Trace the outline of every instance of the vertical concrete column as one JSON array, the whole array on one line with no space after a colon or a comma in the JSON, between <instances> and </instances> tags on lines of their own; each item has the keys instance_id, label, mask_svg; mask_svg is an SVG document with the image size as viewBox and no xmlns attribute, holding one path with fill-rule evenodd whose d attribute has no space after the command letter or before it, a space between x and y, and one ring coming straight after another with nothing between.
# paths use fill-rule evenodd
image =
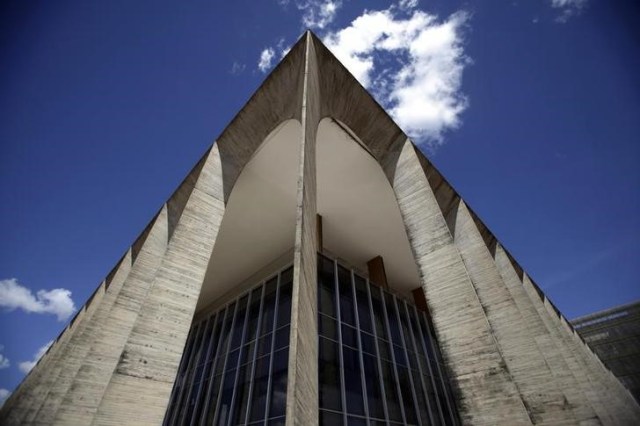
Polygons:
<instances>
[{"instance_id":1,"label":"vertical concrete column","mask_svg":"<svg viewBox=\"0 0 640 426\"><path fill-rule=\"evenodd\" d=\"M119 291L131 268L132 261L131 250L128 250L122 259L105 281L105 292L100 302L92 310L91 315L87 315L81 326L68 344L62 359L60 371L54 370L50 377L50 384L48 392L36 404L32 404L25 420L29 423L50 424L53 420L53 416L58 409L78 370L90 348L91 342L98 326L96 319L102 317L104 312L110 309L115 297Z\"/></svg>"},{"instance_id":2,"label":"vertical concrete column","mask_svg":"<svg viewBox=\"0 0 640 426\"><path fill-rule=\"evenodd\" d=\"M319 121L319 87L315 52L311 36L307 32L306 39L302 109L301 116L302 132L297 194L296 227L294 249L294 271L292 299L292 308L287 386L286 425L314 425L318 423L318 388L317 307L317 254L318 240L316 220L317 213L316 202L316 134Z\"/></svg>"},{"instance_id":3,"label":"vertical concrete column","mask_svg":"<svg viewBox=\"0 0 640 426\"><path fill-rule=\"evenodd\" d=\"M600 359L582 339L574 328L570 326L566 319L562 316L561 321L576 342L586 353L588 360L596 365L604 374L604 380L612 386L616 393L633 415L634 422L640 424L640 406L633 396L617 377L608 369Z\"/></svg>"},{"instance_id":4,"label":"vertical concrete column","mask_svg":"<svg viewBox=\"0 0 640 426\"><path fill-rule=\"evenodd\" d=\"M523 425L532 424L518 391L510 376L491 330L484 311L431 188L412 144L407 139L400 153L393 181L393 187L414 257L418 265L423 289L427 299L438 339L457 398L458 406L463 423L478 425L494 425L498 424Z\"/></svg>"},{"instance_id":5,"label":"vertical concrete column","mask_svg":"<svg viewBox=\"0 0 640 426\"><path fill-rule=\"evenodd\" d=\"M130 271L120 291L114 298L111 309L97 313L93 322L95 326L91 346L69 389L64 397L57 413L40 411L39 419L49 422L55 418L55 422L65 424L90 424L122 352L124 346L155 275L158 269L167 246L168 234L168 216L167 209L165 205L132 247L132 253L135 258Z\"/></svg>"},{"instance_id":6,"label":"vertical concrete column","mask_svg":"<svg viewBox=\"0 0 640 426\"><path fill-rule=\"evenodd\" d=\"M497 345L506 363L506 367L519 392L527 408L529 416L534 424L556 425L577 423L569 405L555 382L533 337L528 331L519 309L508 290L499 273L490 252L465 203L461 200L457 207L450 212L454 235L454 242L460 253L492 330Z\"/></svg>"},{"instance_id":7,"label":"vertical concrete column","mask_svg":"<svg viewBox=\"0 0 640 426\"><path fill-rule=\"evenodd\" d=\"M567 341L563 337L546 310L543 300L525 272L522 279L522 284L525 291L555 343L572 374L578 383L579 387L590 402L592 407L598 416L603 425L614 424L610 408L606 405L597 389L597 387L590 377L589 373L579 361L576 357Z\"/></svg>"},{"instance_id":8,"label":"vertical concrete column","mask_svg":"<svg viewBox=\"0 0 640 426\"><path fill-rule=\"evenodd\" d=\"M170 242L128 338L92 423L103 425L148 424L161 424L164 416L207 267L225 209L221 164L217 143L190 174L182 185L191 188L186 192L177 192L169 202L178 201L169 211L169 224Z\"/></svg>"},{"instance_id":9,"label":"vertical concrete column","mask_svg":"<svg viewBox=\"0 0 640 426\"><path fill-rule=\"evenodd\" d=\"M597 425L601 423L583 390L569 368L556 343L542 321L532 302L526 294L519 277L503 247L498 243L495 249L495 264L508 290L515 302L522 316L525 328L544 358L545 362L553 376L550 380L554 382L555 386L560 389L573 409L576 420L581 424Z\"/></svg>"},{"instance_id":10,"label":"vertical concrete column","mask_svg":"<svg viewBox=\"0 0 640 426\"><path fill-rule=\"evenodd\" d=\"M633 420L633 415L630 411L628 406L621 396L611 384L607 380L604 373L595 362L590 359L584 347L575 340L571 329L566 322L563 325L563 318L545 295L544 304L549 316L563 338L578 361L581 365L583 370L592 382L596 392L608 408L613 420L613 424L636 424Z\"/></svg>"}]
</instances>

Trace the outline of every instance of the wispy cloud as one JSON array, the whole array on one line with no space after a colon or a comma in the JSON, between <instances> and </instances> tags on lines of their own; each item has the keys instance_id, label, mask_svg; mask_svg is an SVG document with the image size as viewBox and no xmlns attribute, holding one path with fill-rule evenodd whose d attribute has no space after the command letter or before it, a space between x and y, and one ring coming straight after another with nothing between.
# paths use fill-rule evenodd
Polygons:
<instances>
[{"instance_id":1,"label":"wispy cloud","mask_svg":"<svg viewBox=\"0 0 640 426\"><path fill-rule=\"evenodd\" d=\"M468 106L467 98L461 93L462 73L471 60L464 54L463 35L470 16L464 12L455 13L445 20L440 20L435 16L416 10L407 18L399 17L393 8L381 11L366 11L345 28L328 34L324 39L328 47L365 87L369 88L402 128L412 137L433 147L442 143L444 131L460 126L460 115Z\"/></svg>"},{"instance_id":2,"label":"wispy cloud","mask_svg":"<svg viewBox=\"0 0 640 426\"><path fill-rule=\"evenodd\" d=\"M557 22L565 23L572 17L581 13L587 5L588 0L551 0L551 6L556 9L560 10L560 15L556 19Z\"/></svg>"},{"instance_id":3,"label":"wispy cloud","mask_svg":"<svg viewBox=\"0 0 640 426\"><path fill-rule=\"evenodd\" d=\"M268 71L271 67L273 60L275 56L275 52L274 49L269 47L270 48L266 48L261 52L260 57L258 64L258 68L264 73Z\"/></svg>"},{"instance_id":4,"label":"wispy cloud","mask_svg":"<svg viewBox=\"0 0 640 426\"><path fill-rule=\"evenodd\" d=\"M2 408L2 407L8 398L11 394L12 393L8 390L3 388L0 388L0 408Z\"/></svg>"},{"instance_id":5,"label":"wispy cloud","mask_svg":"<svg viewBox=\"0 0 640 426\"><path fill-rule=\"evenodd\" d=\"M234 75L242 74L241 73L245 71L246 65L235 61L234 61L231 68L229 72Z\"/></svg>"},{"instance_id":6,"label":"wispy cloud","mask_svg":"<svg viewBox=\"0 0 640 426\"><path fill-rule=\"evenodd\" d=\"M0 280L0 307L10 311L20 309L28 313L47 313L56 315L59 321L65 321L75 312L76 308L71 296L71 291L61 288L50 290L40 290L34 295L30 289L22 285L14 278Z\"/></svg>"},{"instance_id":7,"label":"wispy cloud","mask_svg":"<svg viewBox=\"0 0 640 426\"><path fill-rule=\"evenodd\" d=\"M40 348L34 355L33 359L30 361L26 361L20 362L18 366L19 370L26 374L29 373L39 360L47 351L54 341L50 341Z\"/></svg>"},{"instance_id":8,"label":"wispy cloud","mask_svg":"<svg viewBox=\"0 0 640 426\"><path fill-rule=\"evenodd\" d=\"M278 2L281 6L286 7L290 4L292 4L302 13L301 18L302 25L306 28L321 30L331 23L335 19L337 11L342 5L342 0L278 0Z\"/></svg>"},{"instance_id":9,"label":"wispy cloud","mask_svg":"<svg viewBox=\"0 0 640 426\"><path fill-rule=\"evenodd\" d=\"M10 367L10 362L9 360L4 354L0 353L0 369L4 369ZM0 351L1 353L4 349L4 345L0 345Z\"/></svg>"}]
</instances>

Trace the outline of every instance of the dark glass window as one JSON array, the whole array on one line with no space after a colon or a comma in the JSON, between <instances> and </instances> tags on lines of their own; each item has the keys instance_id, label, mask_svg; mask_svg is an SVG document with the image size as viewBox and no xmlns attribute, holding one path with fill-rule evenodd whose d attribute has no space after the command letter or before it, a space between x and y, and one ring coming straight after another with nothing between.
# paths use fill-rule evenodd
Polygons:
<instances>
[{"instance_id":1,"label":"dark glass window","mask_svg":"<svg viewBox=\"0 0 640 426\"><path fill-rule=\"evenodd\" d=\"M318 263L319 405L319 421L321 425L397 425L406 424L427 425L456 424L457 414L453 411L448 388L438 356L436 343L430 331L428 317L413 306L384 289L368 283L366 279L320 254Z\"/></svg>"},{"instance_id":2,"label":"dark glass window","mask_svg":"<svg viewBox=\"0 0 640 426\"><path fill-rule=\"evenodd\" d=\"M287 386L288 353L292 289L292 268L290 267L241 296L226 307L193 325L189 335L164 422L167 425L186 425L203 423L209 425L232 425L256 422L271 424L284 424Z\"/></svg>"}]
</instances>

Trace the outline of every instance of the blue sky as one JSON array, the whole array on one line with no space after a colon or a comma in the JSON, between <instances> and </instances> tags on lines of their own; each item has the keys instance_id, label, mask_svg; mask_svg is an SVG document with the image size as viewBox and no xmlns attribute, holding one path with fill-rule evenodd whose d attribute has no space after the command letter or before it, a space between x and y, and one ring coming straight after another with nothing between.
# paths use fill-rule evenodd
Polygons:
<instances>
[{"instance_id":1,"label":"blue sky","mask_svg":"<svg viewBox=\"0 0 640 426\"><path fill-rule=\"evenodd\" d=\"M252 94L281 55L310 26L354 72L422 148L489 227L569 318L640 299L640 140L640 45L638 14L632 1L572 0L366 2L314 0L213 2L115 1L4 2L0 8L0 255L0 399L15 387L43 347L59 333L210 144Z\"/></svg>"}]
</instances>

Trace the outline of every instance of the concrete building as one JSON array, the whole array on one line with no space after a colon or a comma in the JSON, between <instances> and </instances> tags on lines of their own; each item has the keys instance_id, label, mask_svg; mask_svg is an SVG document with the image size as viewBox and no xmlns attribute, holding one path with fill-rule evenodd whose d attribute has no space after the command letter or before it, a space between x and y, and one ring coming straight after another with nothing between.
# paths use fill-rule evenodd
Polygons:
<instances>
[{"instance_id":1,"label":"concrete building","mask_svg":"<svg viewBox=\"0 0 640 426\"><path fill-rule=\"evenodd\" d=\"M588 345L598 356L604 364L629 390L638 402L640 402L640 301L634 303L623 305L577 318L571 322L575 329Z\"/></svg>"},{"instance_id":2,"label":"concrete building","mask_svg":"<svg viewBox=\"0 0 640 426\"><path fill-rule=\"evenodd\" d=\"M313 34L305 33L183 181L4 406L2 424L320 424L618 425L639 423L640 409L630 394L589 349L567 321L469 207L397 125Z\"/></svg>"}]
</instances>

